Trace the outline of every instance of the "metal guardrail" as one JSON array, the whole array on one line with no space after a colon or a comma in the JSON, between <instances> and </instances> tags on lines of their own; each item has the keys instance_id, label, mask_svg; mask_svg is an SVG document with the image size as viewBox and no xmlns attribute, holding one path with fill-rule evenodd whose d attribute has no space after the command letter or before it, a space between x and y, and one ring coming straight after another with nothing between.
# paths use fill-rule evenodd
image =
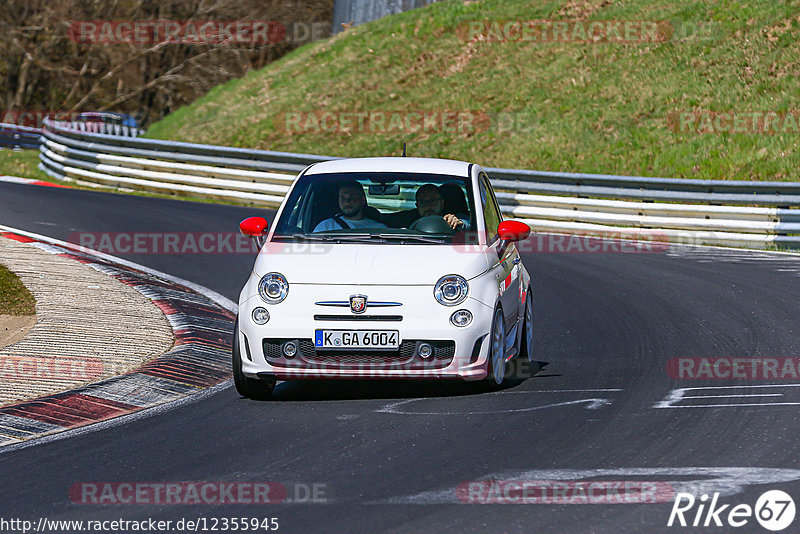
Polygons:
<instances>
[{"instance_id":1,"label":"metal guardrail","mask_svg":"<svg viewBox=\"0 0 800 534\"><path fill-rule=\"evenodd\" d=\"M356 26L368 22L390 15L425 6L441 0L335 0L333 16L333 33L337 33L343 30L343 24Z\"/></svg>"},{"instance_id":2,"label":"metal guardrail","mask_svg":"<svg viewBox=\"0 0 800 534\"><path fill-rule=\"evenodd\" d=\"M670 241L763 248L774 245L800 249L800 208L800 187L798 183L676 179L546 172L495 168L487 168L504 214L526 221L535 231L592 235L641 235ZM268 207L277 207L298 172L310 164L340 158L116 136L77 129L71 124L44 120L40 168L54 178L114 187L246 203Z\"/></svg>"},{"instance_id":3,"label":"metal guardrail","mask_svg":"<svg viewBox=\"0 0 800 534\"><path fill-rule=\"evenodd\" d=\"M43 129L11 124L0 123L0 147L7 147L15 149L36 149L40 147ZM137 137L145 132L142 129L115 124L92 121L75 121L63 124L69 129L78 132L82 132L120 137Z\"/></svg>"},{"instance_id":4,"label":"metal guardrail","mask_svg":"<svg viewBox=\"0 0 800 534\"><path fill-rule=\"evenodd\" d=\"M40 143L41 130L36 128L31 128L12 124L0 123L0 147L5 147L15 149L35 149L39 147Z\"/></svg>"},{"instance_id":5,"label":"metal guardrail","mask_svg":"<svg viewBox=\"0 0 800 534\"><path fill-rule=\"evenodd\" d=\"M64 127L75 131L114 136L131 137L135 138L144 133L144 130L136 127L131 127L124 125L88 120L83 121L80 120L64 123Z\"/></svg>"}]
</instances>

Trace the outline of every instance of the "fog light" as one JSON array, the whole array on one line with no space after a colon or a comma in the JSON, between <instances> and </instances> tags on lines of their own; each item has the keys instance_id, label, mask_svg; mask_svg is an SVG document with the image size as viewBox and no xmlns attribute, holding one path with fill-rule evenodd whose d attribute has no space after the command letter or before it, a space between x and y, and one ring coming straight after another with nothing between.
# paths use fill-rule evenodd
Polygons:
<instances>
[{"instance_id":1,"label":"fog light","mask_svg":"<svg viewBox=\"0 0 800 534\"><path fill-rule=\"evenodd\" d=\"M432 346L426 343L422 343L419 347L418 352L419 356L423 359L427 359L431 358L433 354Z\"/></svg>"},{"instance_id":2,"label":"fog light","mask_svg":"<svg viewBox=\"0 0 800 534\"><path fill-rule=\"evenodd\" d=\"M288 342L283 345L283 353L286 358L292 358L296 355L297 349L297 345L293 342Z\"/></svg>"},{"instance_id":3,"label":"fog light","mask_svg":"<svg viewBox=\"0 0 800 534\"><path fill-rule=\"evenodd\" d=\"M253 309L252 316L254 323L261 325L266 324L270 319L270 315L267 309L261 307L257 307Z\"/></svg>"},{"instance_id":4,"label":"fog light","mask_svg":"<svg viewBox=\"0 0 800 534\"><path fill-rule=\"evenodd\" d=\"M470 325L473 319L473 316L471 312L467 310L458 310L451 315L450 322L455 326L460 327L464 327Z\"/></svg>"}]
</instances>

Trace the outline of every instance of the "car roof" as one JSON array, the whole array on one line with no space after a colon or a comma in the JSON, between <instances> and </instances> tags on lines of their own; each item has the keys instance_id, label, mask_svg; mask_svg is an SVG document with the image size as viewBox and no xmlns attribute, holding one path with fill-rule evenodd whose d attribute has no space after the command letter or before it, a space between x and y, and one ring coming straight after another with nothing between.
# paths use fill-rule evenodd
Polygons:
<instances>
[{"instance_id":1,"label":"car roof","mask_svg":"<svg viewBox=\"0 0 800 534\"><path fill-rule=\"evenodd\" d=\"M469 177L469 171L470 163L459 161L443 159L402 157L374 157L372 158L352 158L331 160L315 164L306 171L305 175L316 175L332 173L355 172L399 172L418 173L441 174L465 177Z\"/></svg>"}]
</instances>

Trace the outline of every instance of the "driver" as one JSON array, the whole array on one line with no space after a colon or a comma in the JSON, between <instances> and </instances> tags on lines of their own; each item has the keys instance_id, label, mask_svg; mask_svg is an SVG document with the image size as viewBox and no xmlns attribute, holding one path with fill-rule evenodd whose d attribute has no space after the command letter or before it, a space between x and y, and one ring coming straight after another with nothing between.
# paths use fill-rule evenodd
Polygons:
<instances>
[{"instance_id":1,"label":"driver","mask_svg":"<svg viewBox=\"0 0 800 534\"><path fill-rule=\"evenodd\" d=\"M425 184L419 188L416 194L416 206L421 218L429 216L442 216L443 218L453 230L459 229L465 229L468 225L468 220L459 219L455 214L443 214L444 200L438 187L432 184Z\"/></svg>"},{"instance_id":2,"label":"driver","mask_svg":"<svg viewBox=\"0 0 800 534\"><path fill-rule=\"evenodd\" d=\"M366 217L364 213L367 206L366 197L362 186L357 181L353 180L344 183L339 186L338 197L339 208L341 213L322 221L314 228L313 232L320 232L344 229L369 228L386 228L385 224Z\"/></svg>"}]
</instances>

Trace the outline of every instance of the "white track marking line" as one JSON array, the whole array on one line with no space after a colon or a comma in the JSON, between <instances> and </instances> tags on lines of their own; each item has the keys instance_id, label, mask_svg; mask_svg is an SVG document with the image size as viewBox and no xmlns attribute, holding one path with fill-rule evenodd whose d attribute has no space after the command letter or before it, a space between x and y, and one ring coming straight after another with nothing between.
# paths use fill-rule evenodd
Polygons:
<instances>
[{"instance_id":1,"label":"white track marking line","mask_svg":"<svg viewBox=\"0 0 800 534\"><path fill-rule=\"evenodd\" d=\"M603 406L612 404L609 399L586 399L552 404L521 409L513 409L493 411L477 412L405 412L397 410L398 407L414 402L432 399L429 397L418 398L408 399L385 405L379 409L374 411L374 413L390 413L406 415L471 415L501 413L507 413L531 411L548 408L583 403L590 403L585 409L597 409ZM595 388L591 389L568 389L546 390L504 391L487 393L486 396L508 395L512 394L551 393L575 393L598 392L620 392L625 390L618 388Z\"/></svg>"},{"instance_id":2,"label":"white track marking line","mask_svg":"<svg viewBox=\"0 0 800 534\"><path fill-rule=\"evenodd\" d=\"M23 178L14 176L4 175L0 175L0 182L23 184L32 185L35 180L27 178Z\"/></svg>"},{"instance_id":3,"label":"white track marking line","mask_svg":"<svg viewBox=\"0 0 800 534\"><path fill-rule=\"evenodd\" d=\"M489 393L489 395L512 394L548 393L574 393L597 392L619 392L625 390L616 388L614 389L572 389L550 390L537 390L515 391L502 391Z\"/></svg>"},{"instance_id":4,"label":"white track marking line","mask_svg":"<svg viewBox=\"0 0 800 534\"><path fill-rule=\"evenodd\" d=\"M739 398L762 397L782 397L786 395L778 393L768 393L766 394L752 394L730 395L724 395L692 396L687 396L681 397L684 399L697 399L720 398Z\"/></svg>"},{"instance_id":5,"label":"white track marking line","mask_svg":"<svg viewBox=\"0 0 800 534\"><path fill-rule=\"evenodd\" d=\"M800 255L796 252L780 251L770 251L759 249L752 249L720 246L689 244L684 243L680 244L668 244L670 245L670 249L666 254L674 254L677 256L684 256L682 248L692 248L701 250L691 252L700 258L702 254L719 257L734 257L767 261L781 257L785 259L800 259Z\"/></svg>"},{"instance_id":6,"label":"white track marking line","mask_svg":"<svg viewBox=\"0 0 800 534\"><path fill-rule=\"evenodd\" d=\"M722 389L739 389L762 388L789 387L800 387L800 384L791 383L793 384L768 384L746 385L713 386L680 388L682 391L697 390Z\"/></svg>"},{"instance_id":7,"label":"white track marking line","mask_svg":"<svg viewBox=\"0 0 800 534\"><path fill-rule=\"evenodd\" d=\"M583 399L550 404L518 409L510 409L487 411L449 412L409 412L397 410L399 407L410 403L430 399L424 398L419 399L410 399L388 404L375 411L377 413L387 413L403 415L433 415L437 416L446 415L474 415L527 412L570 405L583 404L588 404L585 408L595 410L611 404L611 400L599 398Z\"/></svg>"},{"instance_id":8,"label":"white track marking line","mask_svg":"<svg viewBox=\"0 0 800 534\"><path fill-rule=\"evenodd\" d=\"M678 405L660 406L657 408L670 408L674 409L693 408L707 408L730 407L745 407L768 406L800 406L800 402L783 402L779 403L747 403L725 404L688 405Z\"/></svg>"},{"instance_id":9,"label":"white track marking line","mask_svg":"<svg viewBox=\"0 0 800 534\"><path fill-rule=\"evenodd\" d=\"M676 404L685 399L737 398L750 397L786 396L780 393L748 394L712 395L686 396L685 393L691 391L699 391L739 389L784 388L800 387L800 384L760 384L758 385L748 385L716 386L698 387L680 388L671 390L664 399L654 404L653 408L659 409L670 408L724 407L747 406L783 406L800 405L800 403L742 403L738 404L678 405Z\"/></svg>"},{"instance_id":10,"label":"white track marking line","mask_svg":"<svg viewBox=\"0 0 800 534\"><path fill-rule=\"evenodd\" d=\"M602 477L606 478L657 481L669 484L676 494L680 492L695 494L719 492L723 497L739 494L750 486L783 484L800 480L800 470L784 468L740 467L666 467L664 468L622 468L577 470L573 469L534 470L493 473L469 481L465 481L458 485L373 501L366 504L416 504L420 505L443 504L468 504L459 499L458 492L459 485L471 482L489 482L493 481L514 482L550 482L591 481ZM696 477L688 481L686 477Z\"/></svg>"}]
</instances>

